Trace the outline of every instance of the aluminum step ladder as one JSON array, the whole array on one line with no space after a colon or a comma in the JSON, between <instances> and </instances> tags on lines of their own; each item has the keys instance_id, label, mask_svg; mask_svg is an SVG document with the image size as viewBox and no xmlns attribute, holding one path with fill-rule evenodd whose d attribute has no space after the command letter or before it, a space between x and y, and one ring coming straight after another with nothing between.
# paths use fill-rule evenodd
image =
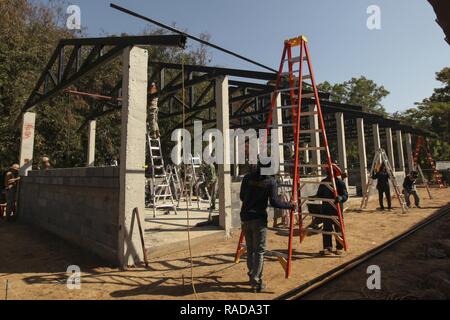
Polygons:
<instances>
[{"instance_id":1,"label":"aluminum step ladder","mask_svg":"<svg viewBox=\"0 0 450 320\"><path fill-rule=\"evenodd\" d=\"M152 138L148 132L147 139L150 162L150 178L148 183L150 198L148 202L153 211L153 217L156 217L156 209L167 209L169 213L171 209L177 215L177 210L170 185L169 177L165 168L161 147L161 143L159 138Z\"/></svg>"},{"instance_id":2,"label":"aluminum step ladder","mask_svg":"<svg viewBox=\"0 0 450 320\"><path fill-rule=\"evenodd\" d=\"M376 168L377 164L384 164L390 180L392 184L401 208L403 213L405 213L408 211L408 207L404 198L403 197L400 187L395 177L393 170L386 153L382 147L376 150L369 174L368 181L363 191L363 197L361 201L360 210L365 209L367 206L370 194L370 190L374 180L372 177L372 174Z\"/></svg>"}]
</instances>

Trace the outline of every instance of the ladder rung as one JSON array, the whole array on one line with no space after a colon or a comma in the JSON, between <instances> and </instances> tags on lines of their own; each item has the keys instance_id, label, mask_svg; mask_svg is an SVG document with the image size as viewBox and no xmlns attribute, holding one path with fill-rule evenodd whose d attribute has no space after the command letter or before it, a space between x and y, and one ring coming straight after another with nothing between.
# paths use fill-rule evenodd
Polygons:
<instances>
[{"instance_id":1,"label":"ladder rung","mask_svg":"<svg viewBox=\"0 0 450 320\"><path fill-rule=\"evenodd\" d=\"M326 219L337 220L338 222L338 216L325 215L313 213L306 212L302 212L301 215L304 216L309 216L319 218Z\"/></svg>"},{"instance_id":2,"label":"ladder rung","mask_svg":"<svg viewBox=\"0 0 450 320\"><path fill-rule=\"evenodd\" d=\"M301 147L300 146L299 151L313 151L322 150L326 150L326 148L324 147Z\"/></svg>"},{"instance_id":3,"label":"ladder rung","mask_svg":"<svg viewBox=\"0 0 450 320\"><path fill-rule=\"evenodd\" d=\"M342 237L342 234L339 232L326 231L313 229L311 228L307 228L303 229L303 230L308 232L321 234L334 235Z\"/></svg>"},{"instance_id":4,"label":"ladder rung","mask_svg":"<svg viewBox=\"0 0 450 320\"><path fill-rule=\"evenodd\" d=\"M300 197L301 200L313 201L317 201L328 202L334 203L334 199L326 198L309 197Z\"/></svg>"},{"instance_id":5,"label":"ladder rung","mask_svg":"<svg viewBox=\"0 0 450 320\"><path fill-rule=\"evenodd\" d=\"M321 129L300 129L300 134L308 134L320 132L323 130Z\"/></svg>"},{"instance_id":6,"label":"ladder rung","mask_svg":"<svg viewBox=\"0 0 450 320\"><path fill-rule=\"evenodd\" d=\"M300 60L300 56L295 56L297 57L292 57L289 61L289 58L284 59L283 63L284 62L290 61L292 63L296 63L300 62L301 58ZM307 61L306 54L303 58L303 61Z\"/></svg>"},{"instance_id":7,"label":"ladder rung","mask_svg":"<svg viewBox=\"0 0 450 320\"><path fill-rule=\"evenodd\" d=\"M332 182L328 181L302 181L300 178L300 184L313 184L328 185L332 185Z\"/></svg>"},{"instance_id":8,"label":"ladder rung","mask_svg":"<svg viewBox=\"0 0 450 320\"><path fill-rule=\"evenodd\" d=\"M299 167L306 167L313 168L322 167L322 164L299 164ZM288 166L293 167L294 165L294 163L290 162L286 162L284 163L280 163L280 165Z\"/></svg>"},{"instance_id":9,"label":"ladder rung","mask_svg":"<svg viewBox=\"0 0 450 320\"><path fill-rule=\"evenodd\" d=\"M300 116L309 116L316 115L319 113L316 111L309 111L307 112L300 112Z\"/></svg>"}]
</instances>

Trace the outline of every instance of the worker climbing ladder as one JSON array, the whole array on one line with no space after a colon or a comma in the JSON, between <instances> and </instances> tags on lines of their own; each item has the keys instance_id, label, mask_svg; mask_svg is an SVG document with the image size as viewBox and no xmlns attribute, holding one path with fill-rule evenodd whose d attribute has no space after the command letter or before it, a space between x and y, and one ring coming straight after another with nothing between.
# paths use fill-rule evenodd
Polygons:
<instances>
[{"instance_id":1,"label":"worker climbing ladder","mask_svg":"<svg viewBox=\"0 0 450 320\"><path fill-rule=\"evenodd\" d=\"M267 253L276 256L284 269L286 278L290 277L293 251L293 240L295 220L295 216L298 215L298 224L301 242L308 232L328 234L335 236L337 240L341 242L346 251L347 245L341 207L339 203L334 203L338 195L336 185L332 161L330 154L318 92L315 81L306 37L302 36L285 41L281 60L271 101L271 106L266 123L266 139L270 133L270 128L277 128L281 126L289 133L283 136L293 136L294 148L293 160L280 164L282 168L289 169L292 177L292 185L290 199L298 205L289 211L289 230L287 255L272 250ZM300 176L300 169L305 167L312 168L316 173L320 173L322 164L300 163L300 151L323 151L326 156L326 164L330 170L331 180L327 182L323 181L303 181ZM308 197L302 194L302 188L307 183L324 184L333 191L334 199ZM302 212L302 207L311 201L327 202L336 209L337 215L333 216L323 215L306 212ZM335 231L327 231L303 228L302 223L306 217L325 219L333 220L335 227ZM272 123L272 116L277 107L290 112L291 122L280 125ZM300 147L301 138L312 134L317 134L322 137L323 146ZM302 117L313 117L319 121L319 128L302 129L300 125ZM241 233L234 261L239 261L241 255L245 252L244 233ZM290 94L290 104L277 106L277 97L282 91ZM302 102L307 98L311 100L307 103L315 107L303 111ZM299 57L293 57L293 48L298 48L300 52ZM308 80L311 92L305 93L304 88L307 84ZM288 67L288 72L283 72L286 63ZM305 73L307 66L309 74Z\"/></svg>"},{"instance_id":2,"label":"worker climbing ladder","mask_svg":"<svg viewBox=\"0 0 450 320\"><path fill-rule=\"evenodd\" d=\"M391 181L398 200L403 213L407 213L408 207L402 195L401 190L399 184L398 184L391 165L384 149L380 148L376 150L369 174L368 182L367 183L363 190L363 197L361 201L360 210L365 209L367 206L370 194L370 190L374 180L372 177L372 174L376 168L377 164L384 164L390 180Z\"/></svg>"},{"instance_id":3,"label":"worker climbing ladder","mask_svg":"<svg viewBox=\"0 0 450 320\"><path fill-rule=\"evenodd\" d=\"M148 132L147 138L150 161L150 204L153 210L153 217L156 217L156 209L171 209L177 215L177 211L172 192L168 175L165 168L161 147L161 143L159 138L152 138Z\"/></svg>"},{"instance_id":4,"label":"worker climbing ladder","mask_svg":"<svg viewBox=\"0 0 450 320\"><path fill-rule=\"evenodd\" d=\"M426 140L423 136L419 136L416 144L415 151L413 157L413 168L417 168L418 164L418 160L420 155L421 147L424 146L426 154L426 158L430 165L432 170L435 182L439 187L439 188L443 188L444 186L442 182L441 174L440 174L436 168L436 164L433 158L429 149L428 144Z\"/></svg>"}]
</instances>

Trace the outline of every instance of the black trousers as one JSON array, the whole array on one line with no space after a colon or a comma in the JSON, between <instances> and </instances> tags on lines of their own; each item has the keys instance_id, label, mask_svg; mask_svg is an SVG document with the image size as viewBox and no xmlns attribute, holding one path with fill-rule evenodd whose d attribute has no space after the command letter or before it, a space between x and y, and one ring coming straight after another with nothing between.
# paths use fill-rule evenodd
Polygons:
<instances>
[{"instance_id":1,"label":"black trousers","mask_svg":"<svg viewBox=\"0 0 450 320\"><path fill-rule=\"evenodd\" d=\"M383 193L386 197L387 203L388 204L388 208L391 208L391 197L390 188L381 188L379 189L378 190L379 198L379 202L380 208L384 208L383 199Z\"/></svg>"},{"instance_id":2,"label":"black trousers","mask_svg":"<svg viewBox=\"0 0 450 320\"><path fill-rule=\"evenodd\" d=\"M322 220L318 223L323 222L323 231L332 232L341 232L341 227L335 223L335 222L330 219L320 219ZM333 236L328 234L322 234L323 240L323 248L325 249L329 248L330 250L333 246L332 239ZM331 213L331 209L328 214L328 211L322 213L322 214L327 215L338 217L337 213L336 211L332 212ZM343 249L343 245L340 241L336 240L336 249L341 250ZM341 211L343 207L341 203Z\"/></svg>"}]
</instances>

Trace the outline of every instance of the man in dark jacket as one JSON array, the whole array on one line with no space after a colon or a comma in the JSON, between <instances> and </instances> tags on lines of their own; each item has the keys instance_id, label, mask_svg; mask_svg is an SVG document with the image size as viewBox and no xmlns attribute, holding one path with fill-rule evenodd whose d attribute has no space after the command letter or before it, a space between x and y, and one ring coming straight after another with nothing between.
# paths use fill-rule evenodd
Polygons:
<instances>
[{"instance_id":1,"label":"man in dark jacket","mask_svg":"<svg viewBox=\"0 0 450 320\"><path fill-rule=\"evenodd\" d=\"M372 179L377 179L377 183L376 187L378 191L379 197L380 210L384 210L385 208L383 202L383 194L385 194L387 200L388 208L390 211L392 209L391 202L391 196L389 182L389 175L387 171L384 163L382 163L378 171L372 173Z\"/></svg>"},{"instance_id":2,"label":"man in dark jacket","mask_svg":"<svg viewBox=\"0 0 450 320\"><path fill-rule=\"evenodd\" d=\"M406 176L403 183L403 187L405 196L406 203L408 207L411 207L410 198L411 195L413 195L415 203L416 208L420 208L420 199L417 192L416 187L417 172L415 171L411 171L409 175Z\"/></svg>"},{"instance_id":3,"label":"man in dark jacket","mask_svg":"<svg viewBox=\"0 0 450 320\"><path fill-rule=\"evenodd\" d=\"M316 195L312 197L330 199L334 199L334 205L329 202L323 201L322 204L320 214L330 216L338 216L337 209L336 210L338 204L340 205L341 213L343 213L343 204L348 198L348 194L346 186L344 182L340 177L340 170L337 166L333 164L333 172L338 196L335 198L334 192L325 184L320 184ZM333 252L332 235L330 234L322 234L323 240L323 250L319 252L322 255L328 255ZM328 232L341 232L341 227L334 222L333 220L324 218L325 219L321 219L323 223L323 231ZM336 240L336 248L335 255L342 255L343 244L339 241ZM320 182L331 182L331 171L327 165L325 169L327 173L327 177Z\"/></svg>"},{"instance_id":4,"label":"man in dark jacket","mask_svg":"<svg viewBox=\"0 0 450 320\"><path fill-rule=\"evenodd\" d=\"M290 209L295 207L294 203L283 202L279 199L276 180L271 176L261 174L261 164L250 166L250 172L244 176L241 186L240 193L240 197L242 204L240 215L242 223L242 229L245 235L247 251L247 259L248 275L253 289L257 292L261 292L265 287L262 277L264 260L264 255L266 246L267 224L267 208L269 200L271 206L282 209Z\"/></svg>"}]
</instances>

